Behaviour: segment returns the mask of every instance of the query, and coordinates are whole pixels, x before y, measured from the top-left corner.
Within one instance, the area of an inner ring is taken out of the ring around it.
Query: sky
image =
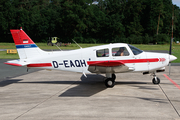
[[[173,4],[176,4],[179,8],[180,6],[180,0],[172,0]]]

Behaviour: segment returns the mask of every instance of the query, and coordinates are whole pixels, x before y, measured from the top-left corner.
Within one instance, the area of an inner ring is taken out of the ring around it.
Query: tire
[[[112,79],[115,80],[116,79],[116,75],[114,74],[112,74]]]
[[[105,86],[108,88],[113,88],[115,84],[115,81],[111,78],[107,78],[105,81]]]
[[[155,84],[159,84],[160,82],[160,80],[157,76],[155,80],[155,78],[152,79],[152,83]]]

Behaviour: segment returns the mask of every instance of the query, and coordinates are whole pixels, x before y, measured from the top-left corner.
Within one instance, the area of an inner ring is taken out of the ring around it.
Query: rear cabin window
[[[117,48],[112,48],[112,56],[129,56],[129,53],[127,49],[125,48],[127,47],[115,47]]]
[[[96,51],[96,56],[99,57],[109,57],[109,49],[101,49]]]

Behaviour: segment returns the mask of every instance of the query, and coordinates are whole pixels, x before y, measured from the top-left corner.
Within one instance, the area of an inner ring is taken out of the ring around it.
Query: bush
[[[157,34],[159,35],[154,35],[153,39],[153,43],[155,44],[158,43],[156,44],[161,44],[170,43],[171,38],[169,36],[165,34]]]
[[[83,41],[83,37],[74,37],[74,39],[72,40],[74,40],[78,43],[85,43]]]
[[[120,42],[123,43],[129,43],[129,39],[127,38],[120,38]]]
[[[153,37],[149,37],[149,35],[147,33],[143,38],[143,44],[146,44],[153,43]]]
[[[141,36],[131,35],[131,36],[127,38],[130,40],[128,40],[130,44],[142,44],[143,42],[143,37]]]

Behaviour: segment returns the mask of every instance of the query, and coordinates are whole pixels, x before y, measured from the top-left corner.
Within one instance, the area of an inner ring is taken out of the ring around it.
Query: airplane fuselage
[[[142,72],[151,71],[162,68],[168,65],[169,63],[169,54],[160,53],[144,52],[144,51],[137,55],[134,55],[134,54],[127,44],[125,44],[119,43],[121,44],[117,44],[101,45],[103,46],[84,48],[75,50],[65,51],[58,51],[46,52],[39,57],[29,59],[30,62],[31,60],[31,64],[27,65],[28,68],[33,67],[47,69],[63,70],[68,71],[78,72],[91,73],[89,72],[98,73],[106,73],[107,69],[115,69],[108,72],[117,73],[131,71],[138,72]],[[118,71],[119,66],[100,66],[98,67],[99,71],[97,71],[97,67],[96,66],[96,71],[88,71],[89,63],[95,62],[99,62],[100,61],[120,61],[124,63],[124,65],[128,67],[128,69],[119,69]],[[113,56],[112,48],[117,48],[118,47],[126,47],[129,54],[126,56]],[[97,57],[96,52],[99,50],[103,50],[105,49],[109,51],[105,54],[108,54],[108,56],[103,56]]]

